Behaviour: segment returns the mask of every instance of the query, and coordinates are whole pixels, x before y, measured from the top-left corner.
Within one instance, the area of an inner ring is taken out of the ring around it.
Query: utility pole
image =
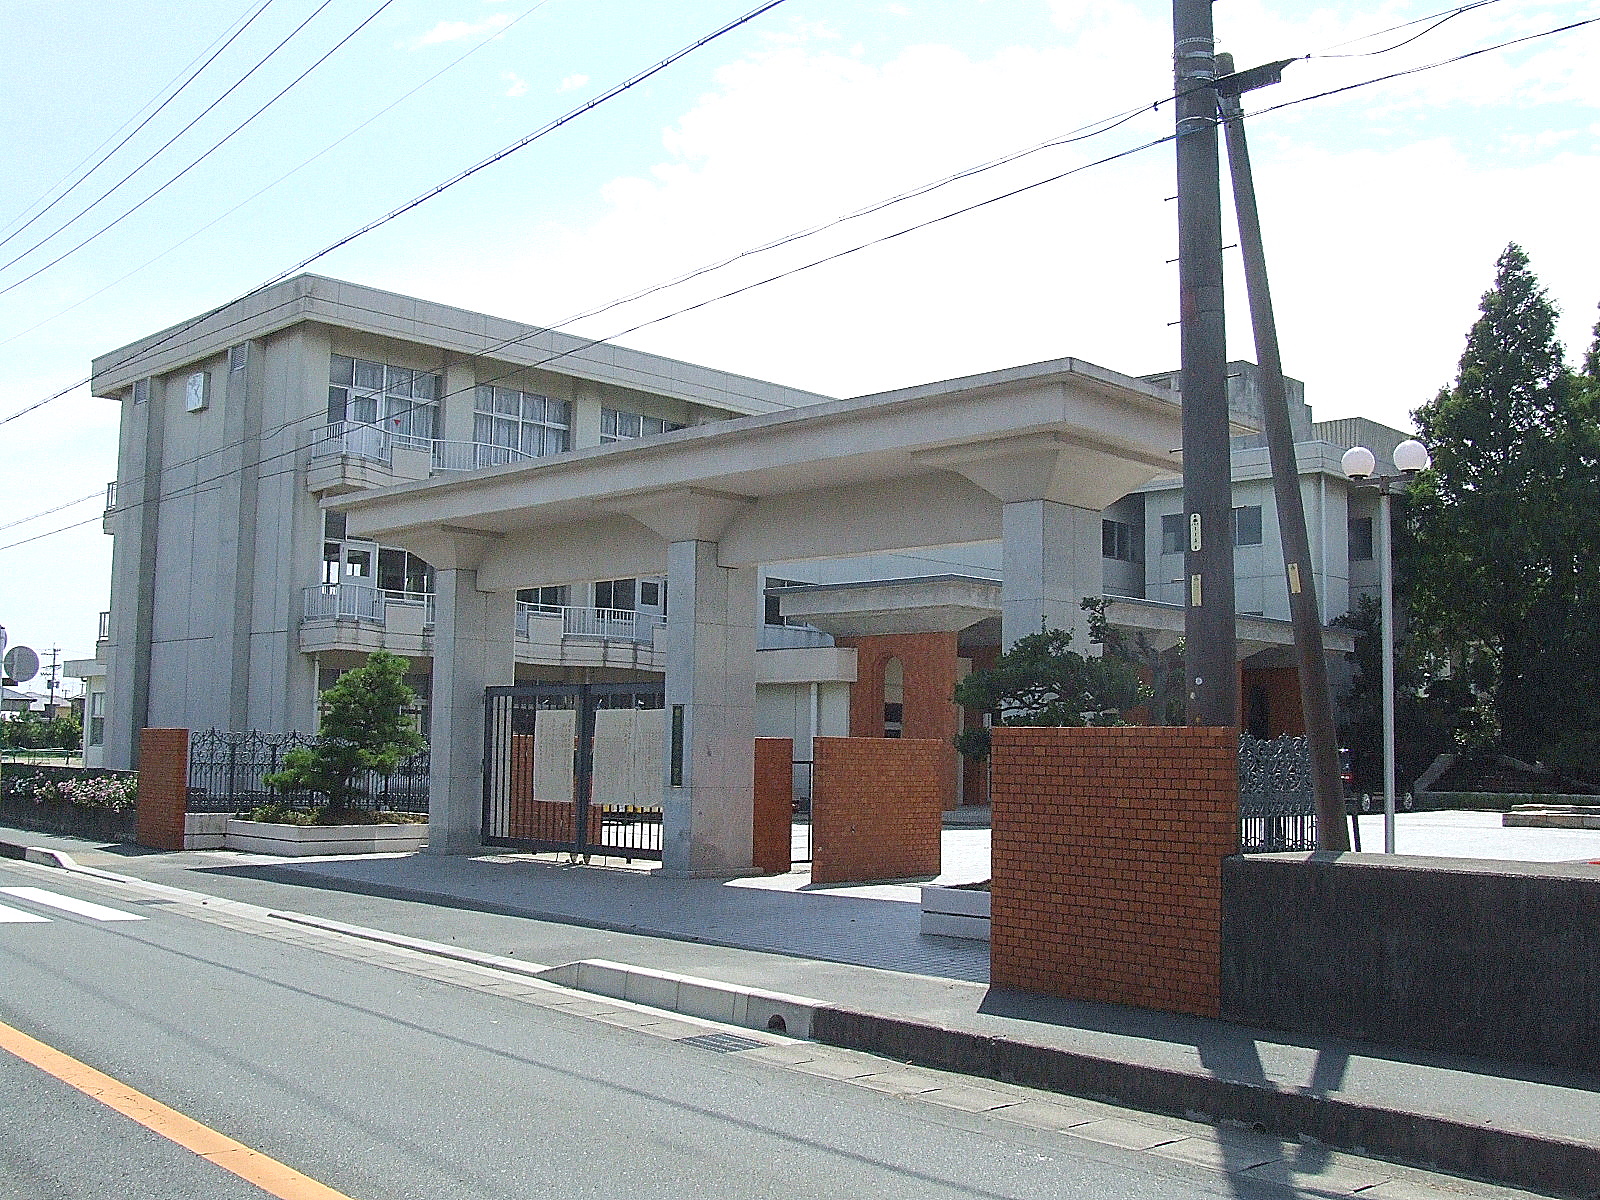
[[[47,714],[52,720],[57,715],[56,711],[55,696],[58,686],[59,659],[60,653],[59,647],[52,647],[49,652],[51,656],[47,684]]]
[[[1313,573],[1293,435],[1239,94],[1224,78],[1220,102],[1257,358],[1263,384],[1265,426],[1295,643],[1298,680],[1310,752],[1317,819],[1317,849],[1343,852],[1350,848],[1319,607]],[[1216,68],[1223,77],[1234,75],[1231,55],[1218,55]]]
[[[1184,504],[1186,516],[1185,605],[1187,721],[1192,725],[1238,728],[1238,678],[1236,662],[1231,473],[1226,366],[1215,52],[1210,0],[1173,0],[1181,363]]]

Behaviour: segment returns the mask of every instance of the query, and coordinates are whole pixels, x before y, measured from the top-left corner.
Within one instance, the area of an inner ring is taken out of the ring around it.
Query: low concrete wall
[[[1453,1051],[1589,1071],[1600,1067],[1600,868],[1401,856],[1281,854],[1230,858],[1223,865],[1223,1016],[1234,1021],[1308,1033],[1331,1033],[1402,1047]]]

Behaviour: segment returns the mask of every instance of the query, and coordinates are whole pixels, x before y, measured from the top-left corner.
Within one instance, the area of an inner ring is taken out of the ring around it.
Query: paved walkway
[[[1050,1064],[1043,1077],[1067,1090],[1180,1114],[1187,1109],[1251,1122],[1258,1110],[1275,1133],[1314,1136],[1333,1145],[1391,1146],[1394,1157],[1433,1162],[1563,1194],[1600,1194],[1600,1075],[1529,1067],[1451,1055],[1400,1051],[1333,1038],[1298,1037],[1195,1018],[1065,1001],[987,987],[987,945],[920,934],[915,887],[813,888],[800,875],[733,881],[663,879],[638,869],[571,866],[514,854],[279,860],[227,852],[156,853],[0,828],[0,844],[57,847],[83,865],[230,898],[462,945],[549,966],[594,957],[815,998],[846,1011],[854,1046],[946,1067],[972,1060],[980,1073],[1016,1051]],[[946,837],[966,879],[987,855],[987,830],[949,830]]]

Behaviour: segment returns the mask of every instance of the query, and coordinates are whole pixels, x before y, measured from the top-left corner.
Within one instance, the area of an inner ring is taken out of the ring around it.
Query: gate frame
[[[485,689],[484,746],[482,768],[483,783],[480,838],[484,845],[530,848],[536,852],[567,853],[571,861],[588,863],[592,855],[619,857],[630,863],[636,858],[655,861],[662,860],[662,840],[658,833],[653,846],[619,846],[605,842],[603,814],[600,840],[591,842],[588,836],[593,789],[594,743],[597,714],[605,698],[622,695],[651,698],[659,702],[644,710],[665,712],[665,680],[658,682],[494,685]],[[497,775],[494,759],[496,732],[494,713],[497,700],[505,699],[514,713],[519,698],[548,698],[573,700],[569,710],[578,713],[573,745],[573,836],[567,841],[491,834],[491,819]],[[660,831],[664,806],[658,799],[654,824]],[[629,710],[639,710],[636,703]]]

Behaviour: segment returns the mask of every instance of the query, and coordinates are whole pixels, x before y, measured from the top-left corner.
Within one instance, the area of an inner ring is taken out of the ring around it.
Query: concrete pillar
[[[669,544],[666,697],[669,737],[664,785],[663,874],[679,876],[739,875],[752,869],[757,567],[720,567],[715,541],[685,540]]]
[[[1039,631],[1041,623],[1073,632],[1072,649],[1085,656],[1099,651],[1088,642],[1088,616],[1080,607],[1083,597],[1102,595],[1101,512],[1047,500],[1027,500],[1004,504],[1002,523],[1002,643],[1007,650],[1020,638]]]
[[[514,683],[514,591],[482,592],[476,589],[477,571],[468,569],[436,569],[436,597],[430,740],[429,852],[445,854],[472,853],[481,846],[485,697],[485,687]]]

